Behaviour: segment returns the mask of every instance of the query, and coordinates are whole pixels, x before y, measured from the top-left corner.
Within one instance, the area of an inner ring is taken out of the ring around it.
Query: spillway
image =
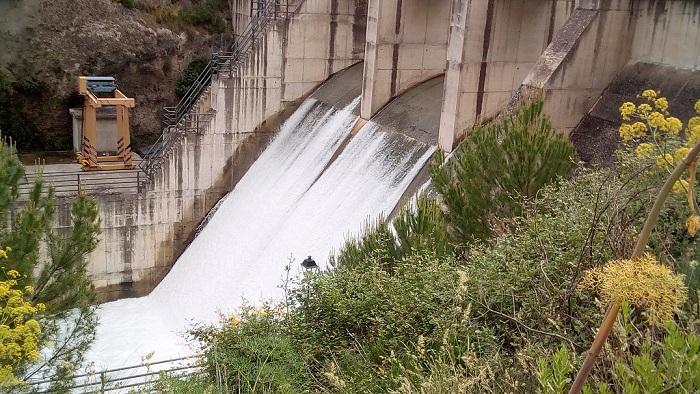
[[[144,355],[153,352],[153,361],[188,355],[192,352],[183,336],[192,323],[216,323],[220,315],[233,312],[246,300],[251,303],[269,299],[281,300],[283,293],[280,287],[290,256],[296,259],[293,270],[300,270],[299,262],[310,254],[324,268],[331,250],[339,248],[347,236],[359,232],[366,220],[391,211],[434,151],[434,146],[370,122],[354,135],[350,134],[358,111],[361,64],[332,79],[305,101],[281,127],[275,138],[232,191],[225,198],[207,224],[180,257],[170,272],[149,296],[121,300],[101,305],[96,340],[85,358],[97,369],[121,367],[140,363]]]

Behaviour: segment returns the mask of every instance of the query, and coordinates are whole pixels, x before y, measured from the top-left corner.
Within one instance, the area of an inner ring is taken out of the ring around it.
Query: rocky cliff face
[[[204,29],[190,28],[176,28],[160,23],[154,14],[135,8],[130,9],[113,0],[0,0],[0,111],[0,128],[18,140],[21,150],[49,150],[70,149],[71,129],[68,107],[79,105],[79,99],[76,95],[76,78],[80,75],[100,75],[116,77],[120,89],[127,95],[136,99],[137,105],[131,115],[132,130],[136,144],[144,144],[161,131],[160,110],[163,105],[173,105],[177,100],[174,93],[175,81],[191,59],[199,57],[208,57],[214,45],[222,40],[221,34],[211,34]]]

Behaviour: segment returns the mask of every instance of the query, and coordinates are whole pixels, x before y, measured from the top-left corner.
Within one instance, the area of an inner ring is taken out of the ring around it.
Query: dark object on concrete
[[[308,258],[306,259],[301,263],[302,267],[303,267],[308,270],[314,269],[318,269],[319,268],[317,264],[311,257],[312,256],[308,256]]]

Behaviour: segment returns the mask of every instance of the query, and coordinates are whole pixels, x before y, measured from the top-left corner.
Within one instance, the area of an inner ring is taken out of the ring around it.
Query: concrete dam
[[[253,302],[282,296],[280,287],[290,256],[297,260],[291,270],[298,270],[298,262],[310,254],[325,268],[327,256],[350,235],[359,233],[368,219],[390,214],[401,202],[410,198],[426,179],[426,165],[434,149],[454,150],[473,126],[511,110],[520,99],[542,98],[555,127],[581,141],[604,139],[603,130],[585,128],[601,98],[611,101],[609,87],[623,85],[635,68],[662,79],[670,75],[687,75],[695,82],[700,68],[700,3],[688,0],[323,0],[271,1],[273,13],[254,14],[252,1],[233,0],[234,18],[247,44],[230,53],[219,55],[215,71],[205,77],[192,102],[166,130],[152,154],[146,155],[127,188],[119,189],[99,183],[89,191],[99,202],[103,239],[90,257],[90,273],[103,301],[96,341],[87,357],[99,367],[115,367],[140,363],[142,355],[152,351],[159,360],[191,353],[181,335],[192,322],[216,322],[220,312],[232,312],[246,300]],[[71,171],[65,171],[57,182],[59,227],[70,224]],[[666,84],[669,97],[688,87],[681,84]],[[278,13],[280,2],[287,11]]]

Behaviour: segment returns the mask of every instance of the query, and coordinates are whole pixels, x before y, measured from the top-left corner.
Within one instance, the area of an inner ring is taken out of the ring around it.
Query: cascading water
[[[191,354],[182,334],[194,323],[213,323],[221,313],[231,313],[246,300],[252,303],[267,299],[280,299],[282,280],[290,254],[299,261],[311,254],[323,268],[330,252],[341,246],[347,236],[360,230],[367,219],[391,211],[434,149],[397,133],[384,132],[377,125],[370,122],[357,133],[334,159],[334,155],[348,137],[356,117],[353,113],[359,98],[340,110],[311,98],[305,101],[282,127],[275,139],[226,198],[206,226],[178,260],[171,271],[149,296],[122,300],[101,305],[96,340],[86,358],[98,369],[138,364],[146,353],[153,352],[153,359],[164,359]]]

